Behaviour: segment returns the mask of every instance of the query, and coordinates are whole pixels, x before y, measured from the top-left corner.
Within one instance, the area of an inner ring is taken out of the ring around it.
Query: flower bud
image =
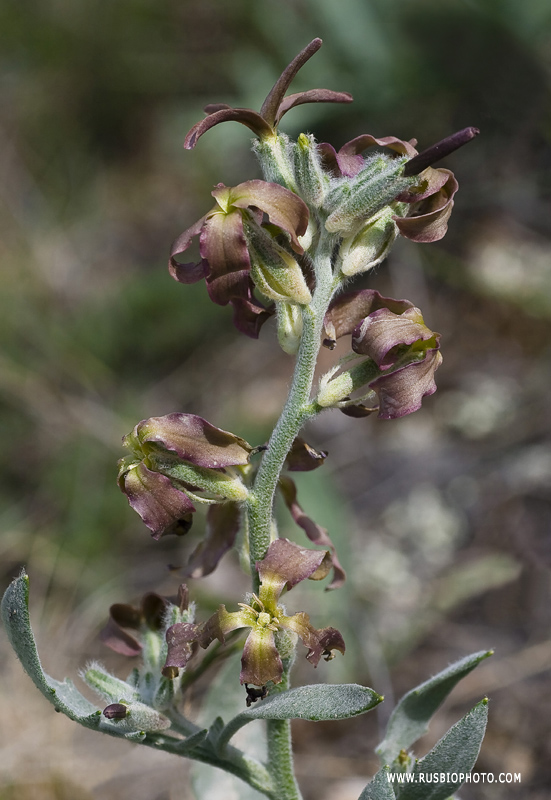
[[[366,162],[366,166],[355,178],[339,187],[328,199],[328,207],[334,207],[326,221],[325,228],[332,233],[339,233],[344,236],[352,234],[362,222],[369,219],[386,206],[393,202],[399,195],[416,182],[414,177],[403,178],[403,167],[407,160],[404,156],[390,158],[384,155],[380,155]]]
[[[356,234],[344,240],[340,248],[341,266],[341,272],[346,276],[352,276],[366,271],[380,263],[385,259],[398,233],[397,226],[393,219],[394,210],[387,206],[374,220],[373,218]]]
[[[311,302],[312,297],[304,276],[300,267],[296,260],[286,249],[279,245],[266,229],[259,226],[247,225],[246,229],[251,260],[251,276],[258,289],[267,297],[274,300],[307,305]]]
[[[323,376],[320,382],[320,387],[316,399],[316,403],[323,408],[336,406],[339,403],[347,398],[356,390],[365,386],[381,373],[374,361],[368,359],[347,370],[345,370],[334,378]]]
[[[277,304],[277,326],[278,340],[283,351],[291,355],[295,355],[298,351],[302,335],[303,325],[303,321],[301,309],[295,304],[281,302]]]
[[[295,169],[298,186],[301,195],[307,203],[317,208],[321,207],[330,182],[328,177],[323,170],[321,158],[314,137],[310,134],[301,133],[297,140],[295,150]]]

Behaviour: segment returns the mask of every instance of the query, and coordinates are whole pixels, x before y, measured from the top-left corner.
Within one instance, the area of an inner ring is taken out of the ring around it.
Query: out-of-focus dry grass
[[[209,304],[203,286],[176,286],[165,273],[169,241],[208,209],[210,186],[221,180],[230,185],[256,175],[245,129],[229,125],[211,132],[192,155],[181,151],[183,135],[206,101],[257,106],[282,67],[312,36],[323,35],[326,45],[297,81],[297,89],[320,85],[354,91],[355,104],[344,109],[311,105],[288,116],[291,134],[305,128],[338,145],[362,132],[419,138],[422,146],[468,124],[479,125],[483,135],[449,161],[461,184],[448,236],[441,244],[414,248],[404,241],[368,284],[421,306],[428,324],[442,333],[445,361],[438,374],[439,390],[415,416],[393,423],[351,420],[335,412],[324,415],[308,429],[311,442],[331,452],[323,470],[300,477],[300,502],[333,534],[350,575],[345,590],[328,595],[301,585],[288,600],[308,610],[317,624],[336,624],[346,632],[348,655],[320,669],[313,679],[367,682],[388,698],[377,714],[334,725],[296,723],[297,768],[308,799],[354,800],[376,767],[372,751],[393,699],[466,652],[494,647],[497,653],[456,689],[420,747],[420,753],[486,692],[491,698],[490,724],[478,769],[523,772],[521,787],[481,786],[463,790],[464,800],[542,800],[549,784],[549,601],[551,450],[550,306],[550,12],[547,2],[402,2],[314,0],[154,5],[128,0],[120,5],[53,3],[33,10],[8,3],[1,8],[2,68],[0,127],[0,385],[1,559],[4,583],[25,563],[31,578],[31,610],[46,668],[56,677],[73,676],[89,657],[106,658],[96,638],[111,601],[136,599],[144,590],[173,591],[177,581],[165,564],[182,562],[202,532],[199,520],[188,541],[151,542],[113,483],[120,438],[141,418],[177,410],[193,412],[261,444],[284,399],[291,366],[268,326],[256,343],[233,332],[228,311]],[[91,734],[54,713],[20,670],[0,633],[2,677],[0,684],[0,800],[107,798],[187,798],[187,763]],[[238,572],[229,564],[193,590],[205,610],[242,593]],[[296,681],[313,680],[307,664],[300,665]]]

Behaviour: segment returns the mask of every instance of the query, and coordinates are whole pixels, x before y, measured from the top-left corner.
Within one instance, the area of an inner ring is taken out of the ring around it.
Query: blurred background
[[[165,268],[170,242],[211,207],[211,186],[260,177],[245,127],[231,123],[212,130],[190,154],[182,148],[183,137],[210,101],[257,108],[283,67],[316,35],[325,46],[299,74],[291,91],[320,87],[353,92],[353,106],[303,105],[285,117],[282,129],[291,135],[308,130],[337,147],[361,133],[419,139],[420,149],[469,124],[483,130],[474,143],[445,160],[461,183],[448,235],[441,243],[418,246],[401,239],[388,262],[359,284],[420,305],[428,325],[442,334],[444,362],[437,375],[439,389],[415,415],[395,422],[350,419],[336,411],[324,414],[307,431],[309,442],[331,453],[323,469],[298,477],[301,504],[330,531],[350,576],[344,589],[327,595],[315,584],[295,588],[288,607],[309,611],[316,626],[337,625],[347,639],[348,655],[314,671],[304,661],[294,680],[367,683],[387,697],[380,711],[345,723],[296,723],[297,768],[306,800],[355,800],[378,764],[372,753],[396,697],[469,652],[492,647],[497,652],[456,689],[415,751],[421,755],[484,694],[490,697],[490,723],[477,770],[522,773],[522,784],[469,787],[460,794],[466,800],[544,800],[551,778],[550,604],[551,520],[551,7],[548,0],[214,0],[81,0],[6,0],[0,7],[0,274],[1,538],[2,589],[24,564],[31,577],[31,615],[46,669],[56,677],[73,676],[89,658],[100,658],[122,676],[129,667],[104,650],[96,638],[112,601],[135,601],[144,591],[174,592],[179,580],[166,566],[185,562],[204,530],[200,513],[189,537],[154,542],[115,484],[121,437],[141,418],[177,411],[193,412],[258,444],[266,440],[284,400],[293,361],[279,350],[270,322],[255,342],[234,331],[230,311],[210,304],[204,285],[174,284]],[[0,684],[0,800],[183,800],[191,797],[186,763],[92,734],[54,713],[21,671],[0,630],[2,680]],[[240,601],[244,585],[230,557],[210,579],[190,583],[205,615],[220,602]],[[231,785],[208,789],[201,799],[242,797]],[[282,531],[299,540],[302,534],[281,514]]]

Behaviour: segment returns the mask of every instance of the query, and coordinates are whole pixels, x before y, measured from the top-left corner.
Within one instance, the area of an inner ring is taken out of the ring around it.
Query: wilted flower
[[[283,115],[292,108],[305,103],[329,102],[346,103],[352,102],[352,96],[346,92],[339,92],[323,89],[316,89],[285,96],[292,81],[303,65],[318,51],[322,44],[322,39],[316,38],[294,58],[273,86],[262,105],[260,113],[244,108],[233,108],[225,104],[211,104],[206,107],[207,117],[192,127],[185,140],[185,149],[192,149],[203,134],[208,130],[221,122],[236,121],[248,127],[260,138],[274,137],[277,133],[277,127]]]
[[[329,661],[332,649],[344,653],[345,647],[342,635],[334,628],[315,629],[310,623],[308,614],[300,612],[288,617],[283,607],[277,603],[285,587],[289,590],[300,581],[308,578],[321,579],[326,575],[331,565],[328,552],[310,550],[302,548],[286,539],[278,539],[269,546],[266,557],[256,564],[261,583],[258,595],[251,595],[248,603],[240,603],[241,611],[228,612],[224,605],[206,622],[199,638],[200,645],[207,647],[215,638],[224,643],[227,634],[236,629],[247,627],[251,629],[244,646],[240,682],[262,686],[271,681],[277,684],[282,678],[283,666],[276,642],[276,633],[286,631],[297,634],[308,649],[307,658],[315,667],[323,655]]]
[[[310,294],[300,268],[294,257],[261,225],[263,212],[279,233],[284,232],[289,238],[289,247],[299,255],[304,252],[298,238],[305,233],[308,222],[308,208],[298,196],[280,185],[259,180],[251,180],[232,188],[219,184],[212,192],[217,204],[196,223],[177,238],[172,246],[169,267],[171,275],[179,282],[189,284],[205,278],[211,299],[220,305],[233,304],[235,326],[248,335],[256,338],[262,324],[274,312],[260,303],[253,295],[254,283],[270,299],[282,299],[292,302],[309,303]],[[186,251],[196,235],[199,239],[201,262],[183,264],[175,258]]]
[[[247,464],[252,448],[246,441],[231,433],[217,428],[199,416],[181,413],[175,413],[160,417],[154,417],[142,421],[123,439],[123,443],[133,454],[119,461],[119,486],[127,496],[130,504],[151,530],[154,538],[170,533],[184,534],[191,528],[191,516],[195,509],[194,502],[220,502],[224,500],[240,502],[247,498],[247,489],[233,467]],[[206,492],[212,497],[208,498],[197,495],[198,491]]]
[[[442,361],[439,349],[439,334],[433,332],[425,325],[421,312],[408,301],[382,297],[376,290],[364,290],[340,296],[330,307],[325,319],[326,345],[332,347],[336,338],[352,332],[352,349],[354,353],[369,357],[333,378],[331,374],[321,381],[317,401],[322,407],[335,406],[352,416],[363,416],[378,410],[378,417],[385,419],[397,418],[419,410],[423,397],[436,392],[434,373]],[[358,400],[351,400],[349,394],[358,389],[363,389],[366,394]],[[378,399],[378,406],[366,407],[362,402],[370,396]]]

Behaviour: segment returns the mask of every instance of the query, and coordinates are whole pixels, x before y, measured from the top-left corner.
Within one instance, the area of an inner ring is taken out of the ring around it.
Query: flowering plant
[[[445,235],[458,185],[452,172],[432,165],[472,139],[479,131],[469,127],[418,153],[415,140],[360,135],[337,150],[303,133],[294,142],[278,130],[282,117],[296,105],[314,102],[350,103],[350,94],[321,89],[287,95],[291,80],[322,43],[316,38],[292,61],[270,91],[259,112],[220,104],[206,107],[207,116],[188,133],[184,145],[191,150],[211,127],[232,120],[245,125],[259,137],[254,146],[265,177],[230,187],[220,184],[211,192],[216,204],[173,242],[168,266],[173,279],[187,285],[204,279],[210,298],[219,305],[232,305],[237,330],[254,339],[274,314],[281,348],[297,359],[288,399],[268,443],[251,444],[193,414],[177,412],[140,421],[122,442],[130,453],[119,461],[119,486],[156,540],[167,534],[186,535],[199,506],[208,506],[205,536],[182,569],[184,577],[196,578],[212,573],[226,552],[237,548],[251,583],[236,610],[222,605],[207,619],[191,600],[185,584],[171,600],[150,592],[138,607],[114,604],[101,638],[108,647],[142,662],[124,682],[94,662],[81,676],[108,704],[101,710],[87,700],[68,682],[57,682],[41,669],[28,617],[28,579],[24,574],[12,583],[3,600],[3,617],[12,643],[30,677],[57,709],[86,727],[226,769],[272,800],[298,800],[301,796],[293,770],[290,719],[336,720],[367,712],[383,700],[376,691],[354,684],[290,688],[290,675],[298,639],[305,645],[311,666],[345,652],[344,636],[332,626],[314,628],[306,611],[287,612],[285,595],[300,581],[332,579],[328,589],[339,589],[346,577],[329,533],[306,515],[298,502],[296,485],[287,473],[321,468],[327,456],[299,436],[304,423],[331,408],[358,419],[375,413],[384,420],[411,414],[436,390],[435,373],[442,362],[440,336],[427,326],[420,310],[409,301],[384,297],[372,289],[344,291],[349,280],[382,262],[399,234],[421,244],[437,241]],[[408,749],[425,732],[428,721],[453,686],[490,653],[477,653],[456,663],[405,696],[395,708],[380,748],[381,769],[361,794],[361,800],[388,800],[396,795],[387,773],[444,769],[450,777],[429,794],[434,800],[451,796],[475,762],[484,732],[487,711],[485,699],[454,726],[422,761],[414,760]],[[237,644],[233,632],[248,629],[242,649],[240,683],[245,685],[246,708],[226,724],[219,716],[208,729],[199,726],[182,714],[180,701],[187,688]],[[236,731],[254,718],[266,720],[267,757],[261,762],[228,743]],[[279,537],[272,513],[276,493],[280,493],[293,518],[314,545],[308,548]],[[350,351],[314,384],[314,373],[321,345],[333,350],[338,338],[350,336]],[[429,797],[410,785],[397,788],[399,799]],[[197,237],[200,261],[187,263],[181,259]]]

